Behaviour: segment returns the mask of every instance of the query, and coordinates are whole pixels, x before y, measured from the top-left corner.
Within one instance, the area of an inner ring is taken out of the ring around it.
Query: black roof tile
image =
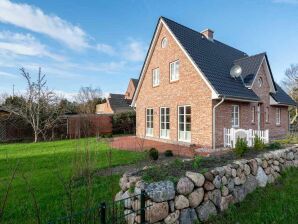
[[[270,94],[273,98],[276,101],[280,104],[290,105],[297,106],[297,103],[283,90],[280,86],[276,84],[277,89],[276,93],[270,93]]]

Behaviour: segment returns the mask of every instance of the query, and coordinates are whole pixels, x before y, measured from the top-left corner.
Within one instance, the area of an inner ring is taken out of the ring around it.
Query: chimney
[[[208,28],[204,30],[200,33],[203,34],[208,40],[213,41],[213,37],[214,31]]]

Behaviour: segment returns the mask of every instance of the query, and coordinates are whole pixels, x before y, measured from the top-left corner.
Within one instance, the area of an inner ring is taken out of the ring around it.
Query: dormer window
[[[258,83],[259,87],[262,87],[263,83],[263,81],[261,77],[258,79]]]
[[[162,40],[161,45],[162,48],[166,48],[168,44],[168,41],[166,37],[165,36]]]

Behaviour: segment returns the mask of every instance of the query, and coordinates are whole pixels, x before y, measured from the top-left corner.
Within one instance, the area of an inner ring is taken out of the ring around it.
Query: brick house
[[[125,93],[126,94],[115,94],[111,93],[106,99],[106,101],[107,102],[96,105],[96,114],[112,114],[130,111],[133,111],[133,109],[130,105],[132,101],[132,98],[136,89],[138,83],[138,79],[130,79],[127,89]]]
[[[139,78],[139,82],[132,100],[132,106],[136,108],[137,122],[137,128],[136,133],[138,137],[146,138],[178,144],[195,145],[208,148],[224,146],[224,128],[231,128],[261,130],[269,129],[270,139],[282,137],[287,133],[289,120],[288,107],[297,104],[275,83],[266,53],[249,56],[243,52],[220,42],[213,38],[214,31],[208,29],[198,32],[166,18],[160,17]]]

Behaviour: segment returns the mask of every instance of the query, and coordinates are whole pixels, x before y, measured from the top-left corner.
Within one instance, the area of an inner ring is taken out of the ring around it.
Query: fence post
[[[106,224],[106,204],[104,201],[102,204],[101,202],[100,209],[100,224]]]
[[[145,224],[146,221],[145,216],[145,211],[146,213],[145,208],[146,210],[145,205],[145,190],[141,190],[141,201],[140,199],[141,207],[140,205],[141,211],[141,224]]]

